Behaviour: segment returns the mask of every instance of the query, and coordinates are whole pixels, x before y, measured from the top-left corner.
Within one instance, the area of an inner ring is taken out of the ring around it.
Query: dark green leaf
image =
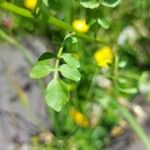
[[[97,20],[99,25],[106,29],[108,29],[110,26],[110,24],[108,20],[104,18],[98,18],[98,20]]]
[[[83,7],[91,9],[98,8],[100,4],[99,2],[93,1],[83,1],[79,3],[83,6]]]
[[[78,42],[78,40],[75,36],[74,37],[75,33],[69,33],[69,35],[68,33],[64,39],[64,42],[67,43],[72,43],[73,44]]]
[[[44,53],[39,57],[38,61],[48,60],[52,58],[55,58],[56,56],[56,55],[50,52],[46,52]]]
[[[69,100],[69,94],[66,83],[59,79],[60,80],[54,79],[51,81],[50,82],[47,87],[46,96],[46,101],[48,105],[49,106],[53,108],[54,110],[58,112],[62,110],[62,109]]]
[[[96,19],[91,19],[88,24],[90,26],[94,25],[97,21]]]
[[[80,66],[80,64],[77,58],[76,58],[74,54],[68,53],[64,53],[61,55],[61,59],[62,57],[66,63],[70,66],[72,67],[79,68]]]
[[[72,67],[66,64],[64,64],[60,66],[59,69],[59,70],[63,76],[67,78],[75,81],[79,81],[81,77],[81,75],[77,68]]]
[[[78,39],[75,37],[71,37],[64,40],[65,43],[69,43],[73,44],[78,42]]]
[[[100,3],[103,5],[109,7],[115,7],[119,4],[121,0],[104,0]]]

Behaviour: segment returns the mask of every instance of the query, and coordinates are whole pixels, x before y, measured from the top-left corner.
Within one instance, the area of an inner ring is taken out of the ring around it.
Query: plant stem
[[[60,59],[60,57],[63,51],[63,45],[62,45],[59,50],[57,55],[57,59],[55,64],[55,68],[54,79],[57,79],[58,77],[58,70]]]
[[[103,41],[93,38],[90,36],[83,33],[81,33],[77,31],[70,25],[52,16],[51,16],[47,19],[49,20],[42,20],[40,21],[45,21],[53,25],[68,31],[71,32],[75,32],[78,37],[88,42],[95,42],[103,44],[108,44],[104,41]],[[5,10],[9,11],[22,16],[28,18],[33,19],[37,19],[35,18],[34,18],[33,13],[28,10],[15,5],[8,2],[1,2],[0,4],[0,8],[4,9]]]
[[[145,146],[146,146],[148,150],[150,150],[150,139],[146,134],[142,127],[139,125],[139,123],[135,118],[125,107],[121,106],[118,102],[114,102],[114,103],[119,110],[128,122],[129,124],[137,135],[143,142]]]
[[[94,85],[94,81],[95,77],[97,74],[99,70],[100,69],[96,67],[95,69],[94,67],[94,71],[92,76],[90,85],[88,90],[87,93],[85,100],[86,101],[88,101],[91,95],[92,89]]]
[[[33,64],[33,60],[31,54],[25,49],[27,48],[25,48],[15,40],[4,32],[4,31],[0,29],[0,38],[1,38],[9,43],[17,48],[23,55],[29,63],[31,66]]]
[[[129,110],[122,106],[116,101],[111,102],[114,104],[116,108],[117,108],[127,121],[131,127],[135,132],[139,138],[143,141],[144,145],[146,146],[148,150],[150,150],[150,140],[149,138],[144,131],[136,119],[129,111]],[[117,51],[113,54],[115,55],[114,58],[115,56],[114,61],[115,61],[114,63],[113,70],[112,75],[113,73],[113,84],[114,88],[113,93],[112,92],[114,98],[117,100],[116,87],[117,86],[116,83],[116,78],[118,75],[118,66],[119,58],[117,52]]]
[[[113,85],[114,89],[114,92],[113,92],[116,97],[117,88],[116,90],[117,84],[118,70],[119,57],[118,56],[117,51],[115,51],[114,54],[114,63],[113,70],[112,75],[113,73],[112,78],[113,83],[114,87]]]

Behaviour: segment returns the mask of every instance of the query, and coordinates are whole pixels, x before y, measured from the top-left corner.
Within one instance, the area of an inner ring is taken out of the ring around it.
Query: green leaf
[[[123,88],[125,89],[118,87],[120,88],[117,88],[119,91],[127,94],[136,94],[138,92],[137,88],[125,88],[127,89]]]
[[[83,7],[91,9],[98,8],[100,4],[99,2],[93,1],[83,1],[79,3],[83,6]]]
[[[90,26],[94,25],[97,21],[96,19],[91,19],[88,24]]]
[[[73,44],[78,42],[78,39],[75,37],[71,37],[64,40],[65,43],[69,43]]]
[[[104,0],[100,3],[103,5],[109,7],[115,7],[119,4],[121,0]]]
[[[61,59],[62,57],[66,63],[70,66],[72,67],[79,68],[80,66],[80,64],[77,58],[76,58],[74,54],[68,53],[64,53],[61,55]]]
[[[119,68],[123,68],[127,66],[127,61],[123,60],[119,62],[118,66]]]
[[[43,0],[43,4],[47,7],[49,6],[48,0]]]
[[[49,65],[49,61],[51,58],[55,58],[56,56],[55,54],[48,52],[46,52],[42,54],[39,58],[37,62],[34,66],[30,72],[30,78],[38,79],[46,76],[53,71],[54,71],[54,68]]]
[[[46,76],[53,71],[55,70],[48,64],[48,61],[39,61],[41,62],[37,62],[30,72],[29,76],[31,77],[29,78],[33,78],[36,79],[41,78]]]
[[[60,66],[59,69],[59,70],[63,76],[67,78],[75,81],[79,81],[81,77],[81,75],[77,68],[72,67],[66,64],[64,64]]]
[[[47,0],[47,3],[46,0],[42,1],[44,0],[40,1],[38,9],[38,13],[39,19],[45,20],[46,21],[50,14],[49,8],[48,5],[49,5]]]
[[[47,87],[46,96],[46,101],[48,105],[49,106],[53,108],[54,110],[58,112],[62,110],[62,109],[69,100],[69,94],[66,83],[59,79],[57,80],[58,79],[54,79],[51,81],[50,82]]]
[[[69,33],[69,35],[68,33],[64,39],[64,42],[67,43],[72,43],[73,44],[78,42],[78,40],[75,36],[74,37],[75,33]]]
[[[56,58],[56,55],[50,52],[46,52],[42,54],[38,59],[38,61],[48,60],[52,58]]]
[[[99,25],[106,29],[108,29],[110,27],[110,23],[107,19],[103,18],[98,18],[97,22],[98,22]]]

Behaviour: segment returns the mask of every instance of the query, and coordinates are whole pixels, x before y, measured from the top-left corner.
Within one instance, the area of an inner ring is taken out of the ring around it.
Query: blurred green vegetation
[[[77,83],[65,79],[70,90],[71,96],[70,101],[60,113],[54,112],[51,108],[47,108],[49,114],[49,118],[52,124],[52,132],[53,138],[42,140],[45,142],[41,142],[40,136],[33,137],[31,141],[31,146],[36,148],[49,150],[57,149],[68,150],[73,149],[84,150],[103,149],[111,144],[111,140],[117,138],[117,135],[111,133],[114,127],[118,127],[122,121],[125,121],[127,125],[118,134],[125,134],[123,131],[129,128],[128,123],[123,118],[115,104],[114,101],[127,104],[127,109],[134,97],[143,92],[143,85],[146,85],[144,93],[147,95],[147,100],[150,101],[150,82],[149,78],[150,64],[150,8],[149,10],[150,1],[146,0],[122,0],[118,6],[114,8],[106,7],[102,5],[94,9],[89,9],[85,8],[80,5],[80,0],[48,0],[49,4],[47,7],[40,2],[38,7],[40,8],[32,11],[35,19],[25,18],[0,9],[0,30],[2,30],[9,35],[14,37],[17,39],[27,34],[46,36],[55,48],[58,49],[67,32],[58,27],[52,25],[44,21],[40,21],[44,18],[48,19],[48,15],[53,16],[71,25],[74,20],[79,19],[85,19],[89,27],[87,34],[91,37],[104,41],[106,43],[98,43],[94,42],[90,43],[82,39],[78,39],[78,42],[74,44],[66,44],[63,52],[75,53],[78,57],[81,64],[80,71],[82,76],[81,81]],[[97,50],[102,48],[105,46],[110,47],[113,51],[115,56],[112,64],[109,65],[109,68],[104,68],[97,66],[94,55]],[[110,28],[106,29],[94,22],[97,18],[105,18],[109,20]],[[82,114],[90,123],[86,126],[82,126],[82,121],[79,125],[78,120],[74,115]],[[24,7],[23,1],[13,0],[8,1],[20,7]],[[71,108],[75,109],[76,113],[70,115]]]

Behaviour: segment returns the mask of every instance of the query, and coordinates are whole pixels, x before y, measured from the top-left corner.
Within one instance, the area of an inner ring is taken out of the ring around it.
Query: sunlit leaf
[[[95,1],[84,1],[80,2],[81,5],[86,8],[93,9],[99,7],[100,3]]]
[[[64,53],[61,55],[61,59],[62,57],[66,63],[70,66],[72,67],[79,68],[80,66],[79,60],[76,58],[74,54],[68,53]]]
[[[43,4],[47,7],[49,6],[48,0],[43,0]]]
[[[59,69],[59,70],[63,76],[67,78],[75,81],[79,81],[81,77],[81,75],[77,68],[72,67],[66,64],[64,64],[60,66]]]
[[[107,19],[103,18],[98,18],[98,20],[97,20],[99,25],[106,29],[108,29],[110,27],[110,23]]]
[[[138,92],[137,88],[118,88],[120,87],[116,88],[121,92],[128,94],[136,94]]]
[[[103,5],[109,7],[115,7],[119,4],[121,0],[104,0],[100,3]]]
[[[69,94],[66,83],[59,79],[57,80],[58,79],[54,79],[51,81],[50,82],[47,87],[46,95],[46,99],[47,105],[51,107],[56,111],[58,112],[62,110],[62,109],[69,100]]]
[[[48,63],[48,61],[39,61],[41,62],[37,62],[30,72],[29,76],[30,74],[30,78],[32,78],[36,79],[44,77],[51,73],[53,71],[54,71],[53,67],[51,67]]]

